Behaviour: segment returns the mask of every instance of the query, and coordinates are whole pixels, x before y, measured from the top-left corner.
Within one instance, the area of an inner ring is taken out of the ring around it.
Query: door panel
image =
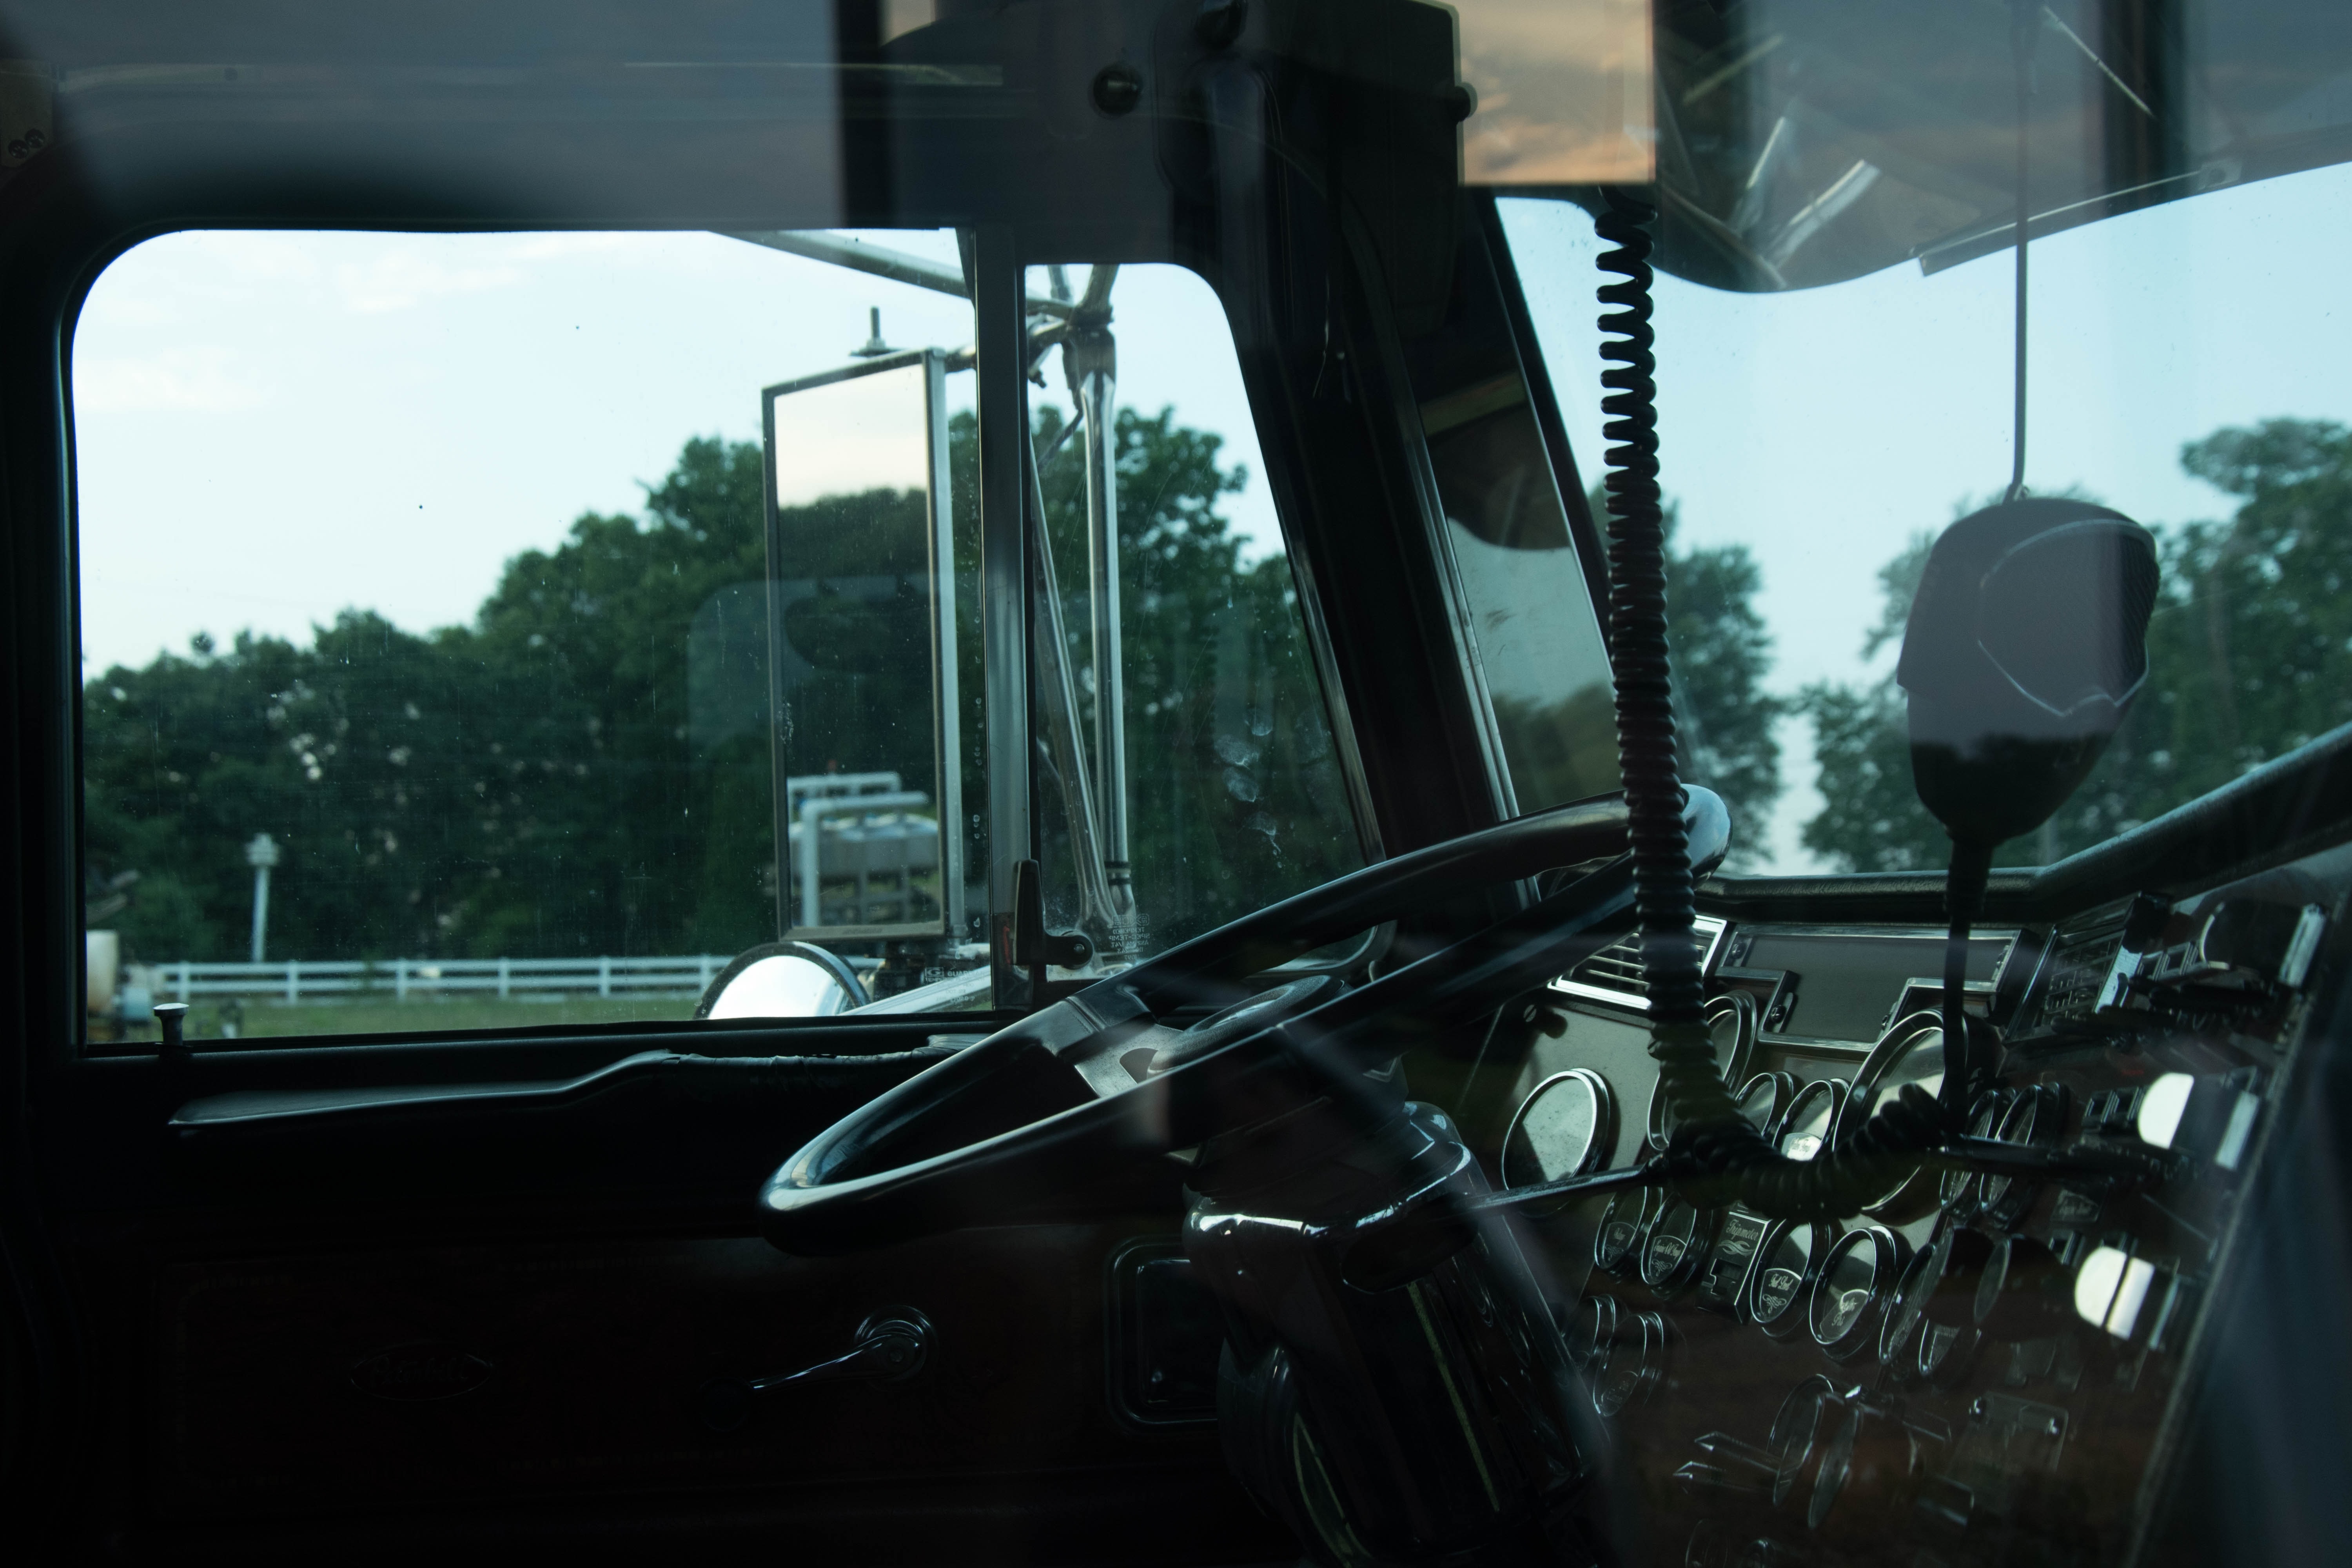
[[[93,1378],[83,1391],[95,1440],[73,1479],[129,1561],[415,1555],[446,1534],[618,1555],[691,1542],[703,1555],[772,1554],[780,1537],[860,1556],[919,1552],[1034,1562],[1087,1554],[1142,1518],[1178,1520],[1120,1550],[1137,1557],[1234,1562],[1292,1550],[1225,1472],[1211,1426],[1141,1431],[1115,1415],[1110,1363],[1111,1259],[1138,1237],[1172,1236],[1182,1214],[1176,1167],[1098,1184],[1050,1212],[847,1258],[789,1258],[755,1234],[758,1179],[819,1129],[969,1039],[967,1017],[824,1022],[687,1037],[583,1039],[209,1053],[173,1074],[150,1060],[119,1060],[52,1129],[70,1192],[57,1230]],[[711,1380],[775,1376],[842,1355],[869,1315],[911,1307],[931,1324],[925,1366],[904,1382],[825,1382],[764,1394],[739,1429],[709,1430],[698,1397]],[[626,1048],[670,1043],[772,1052],[731,1058]]]
[[[217,1521],[498,1499],[535,1500],[866,1479],[910,1479],[1150,1461],[1154,1452],[1112,1429],[1102,1387],[1101,1326],[1104,1263],[1118,1226],[1017,1226],[958,1234],[845,1260],[789,1259],[755,1237],[657,1237],[386,1248],[185,1261],[160,1272],[154,1505],[162,1521]],[[696,1395],[708,1380],[784,1373],[841,1354],[867,1315],[883,1307],[915,1307],[934,1328],[925,1366],[905,1383],[838,1382],[769,1393],[740,1430],[714,1434],[698,1416]]]

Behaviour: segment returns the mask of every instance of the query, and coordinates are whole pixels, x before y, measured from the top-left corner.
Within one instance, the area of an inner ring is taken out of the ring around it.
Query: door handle
[[[704,1385],[697,1401],[703,1425],[716,1432],[732,1431],[744,1424],[755,1405],[766,1395],[786,1388],[832,1382],[903,1382],[918,1376],[926,1365],[933,1331],[927,1318],[915,1308],[893,1307],[871,1314],[858,1328],[848,1351],[793,1372],[753,1379],[716,1379]]]

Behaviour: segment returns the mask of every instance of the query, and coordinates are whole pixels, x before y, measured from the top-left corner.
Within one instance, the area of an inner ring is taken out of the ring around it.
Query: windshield
[[[1042,510],[1028,770],[992,747],[985,661],[971,312],[953,231],[875,233],[428,235],[186,231],[147,241],[105,269],[74,335],[88,942],[119,969],[108,1012],[142,1029],[154,1002],[188,1002],[192,1037],[219,1038],[686,1020],[738,961],[777,941],[820,944],[856,978],[833,1004],[985,1008],[991,826],[1034,813],[1043,910],[1063,976],[1136,959],[1361,864],[1358,827],[1222,305],[1200,276],[1172,265],[1035,269],[1031,417]],[[1094,443],[1055,346],[1086,300],[1115,368],[1092,405],[1111,439]]]
[[[1655,287],[1662,478],[1674,519],[1676,666],[1688,778],[1723,793],[1735,813],[1736,868],[1761,872],[1941,868],[1949,842],[1915,796],[1894,665],[1927,545],[1948,522],[2001,497],[2011,468],[2012,260],[2006,249],[1931,273],[1912,263],[1818,289],[1763,294],[1724,291],[1660,274]],[[2043,829],[2001,847],[1996,864],[2042,865],[2149,819],[2352,718],[2352,313],[2345,310],[2341,260],[2352,238],[2352,171],[2335,167],[2247,184],[2083,226],[2032,245],[2026,487],[2031,494],[2094,500],[2144,523],[2162,542],[2164,583],[2151,629],[2149,684],[2096,773]],[[1566,202],[1505,200],[1502,218],[1580,468],[1589,482],[1601,466],[1592,220]]]

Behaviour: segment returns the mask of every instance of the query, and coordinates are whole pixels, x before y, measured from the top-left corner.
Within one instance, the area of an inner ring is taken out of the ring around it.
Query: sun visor
[[[1654,45],[1655,174],[1663,209],[1656,261],[1668,272],[1715,287],[1756,292],[1818,287],[1911,261],[1932,272],[2010,246],[2016,227],[2020,58],[2023,54],[2032,237],[2210,190],[2352,159],[2352,36],[2335,0],[2241,0],[2230,5],[2186,5],[2179,0],[2054,0],[2047,5],[1859,5],[1827,0],[1660,5]],[[1516,0],[1465,0],[1460,8],[1465,73],[1482,95],[1465,150],[1469,180],[1521,190],[1573,159],[1543,152],[1542,110],[1518,84],[1546,72],[1596,116],[1615,116],[1643,73],[1635,65],[1608,76],[1598,44],[1578,63],[1549,64],[1521,16],[1545,10],[1561,37],[1612,6],[1591,0],[1553,10]],[[1609,176],[1561,176],[1557,191],[1591,207]],[[1623,142],[1642,117],[1627,107]]]

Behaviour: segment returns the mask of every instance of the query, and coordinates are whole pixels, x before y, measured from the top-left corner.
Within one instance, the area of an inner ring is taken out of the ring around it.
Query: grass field
[[[204,999],[193,1004],[187,1025],[188,1037],[200,1043],[223,1039],[225,1023],[234,1023],[240,1038],[261,1038],[331,1035],[499,1030],[530,1026],[683,1020],[691,1016],[697,999],[688,995],[602,999],[593,996],[553,996],[527,1000],[484,997],[394,999],[361,999],[296,1003],[247,1001],[240,1017],[224,1017],[225,1005]],[[152,1025],[133,1037],[153,1038]]]

